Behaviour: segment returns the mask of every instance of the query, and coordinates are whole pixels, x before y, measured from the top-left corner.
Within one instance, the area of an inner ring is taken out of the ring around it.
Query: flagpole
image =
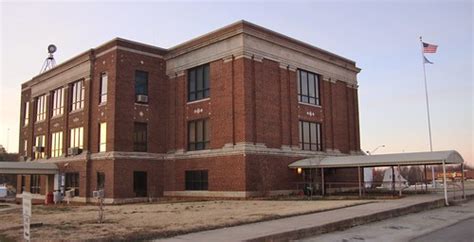
[[[424,48],[422,38],[420,35],[421,53],[421,54],[423,66],[424,79],[425,93],[426,102],[427,114],[428,125],[429,137],[430,150],[431,152],[433,151],[432,144],[431,123],[430,119],[429,102],[428,92],[427,83],[426,72],[425,63],[426,65],[424,54]],[[434,167],[432,166],[431,165],[432,173],[432,183],[435,188],[436,188],[435,177],[434,171]]]

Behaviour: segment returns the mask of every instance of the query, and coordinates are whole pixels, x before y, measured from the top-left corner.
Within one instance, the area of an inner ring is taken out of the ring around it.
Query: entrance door
[[[147,174],[146,172],[136,171],[134,173],[134,192],[136,197],[146,197],[147,195]]]

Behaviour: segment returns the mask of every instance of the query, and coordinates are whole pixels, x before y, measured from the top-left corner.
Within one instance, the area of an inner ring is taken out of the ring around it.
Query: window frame
[[[210,148],[210,121],[209,117],[204,119],[199,119],[188,121],[187,134],[188,151],[205,150]]]
[[[210,64],[209,63],[197,66],[187,70],[187,101],[192,102],[208,98],[210,97]],[[199,88],[199,84],[202,86]]]
[[[148,152],[148,127],[147,123],[141,122],[134,122],[133,139],[133,151],[136,152]]]
[[[100,122],[99,125],[99,144],[98,151],[101,152],[106,152],[107,144],[107,123],[105,122]]]
[[[105,191],[105,185],[106,177],[105,172],[97,172],[96,175],[97,181],[96,179],[97,184],[96,182],[96,188],[97,190],[101,190],[101,189]]]
[[[36,175],[30,175],[30,193],[35,194],[40,194],[41,190],[41,175]]]
[[[297,88],[298,102],[302,103],[306,103],[312,105],[321,106],[321,80],[320,75],[312,72],[301,69],[297,69]],[[310,91],[311,84],[310,86],[310,79],[314,80],[313,85],[313,89],[312,87]],[[306,78],[302,77],[306,76]]]
[[[44,135],[39,135],[35,136],[35,147],[43,147],[43,152],[33,152],[34,154],[35,159],[42,159],[46,158],[46,136]]]
[[[45,94],[42,95],[37,97],[36,100],[37,104],[36,111],[36,122],[40,122],[46,120],[47,112],[47,95]]]
[[[74,111],[78,110],[82,110],[84,107],[85,93],[85,89],[84,80],[80,80],[72,83],[71,86],[72,86],[70,94],[71,94],[70,101],[71,99],[70,108],[71,112]]]
[[[55,117],[63,115],[64,109],[64,96],[65,90],[62,86],[61,88],[55,89],[52,93],[52,117]]]
[[[25,101],[27,102],[24,102],[23,119],[23,125],[24,127],[28,126],[29,122],[29,106],[30,102],[29,101]]]
[[[302,150],[317,151],[323,151],[323,143],[322,128],[322,124],[318,122],[315,122],[300,120],[298,126],[299,124],[299,145]],[[308,132],[309,133],[305,134],[305,126],[309,127],[308,128]],[[310,140],[305,140],[308,139]]]
[[[207,170],[185,170],[185,190],[188,191],[208,191],[209,189],[209,171]]]
[[[137,98],[138,95],[143,95],[148,97],[149,91],[149,73],[146,71],[139,70],[135,70],[135,79],[134,83],[135,87],[135,102],[138,103],[148,103],[148,101],[146,102],[139,102]],[[145,82],[144,85],[146,87],[142,88],[140,87],[141,85],[140,86],[139,80],[140,74],[143,74],[145,78],[144,77]]]
[[[69,130],[70,134],[69,139],[69,148],[78,148],[83,149],[84,134],[83,129],[84,131],[83,127],[74,127]]]
[[[62,131],[58,131],[51,134],[51,157],[59,157],[63,155],[63,133]]]
[[[68,172],[66,173],[65,174],[65,190],[69,190],[72,188],[74,188],[74,196],[79,196],[80,194],[80,176],[79,172]]]
[[[103,104],[107,103],[108,85],[108,74],[105,72],[104,72],[100,74],[100,80],[99,97],[99,104]],[[104,84],[105,82],[105,86]]]

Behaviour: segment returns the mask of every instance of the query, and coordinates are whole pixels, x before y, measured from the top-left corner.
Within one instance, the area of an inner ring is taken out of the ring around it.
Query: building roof
[[[266,40],[275,39],[283,40],[284,46],[290,48],[291,45],[301,47],[304,53],[323,60],[351,70],[358,73],[361,69],[357,67],[355,61],[349,59],[299,40],[290,37],[277,32],[249,22],[244,20],[240,20],[231,24],[205,34],[167,49],[135,41],[119,38],[118,37],[106,42],[95,48],[90,49],[65,61],[46,71],[35,76],[30,80],[23,83],[23,87],[31,85],[56,74],[62,70],[66,70],[75,65],[78,61],[82,61],[92,59],[94,55],[114,46],[120,46],[128,48],[136,49],[140,51],[152,53],[169,58],[190,51],[201,48],[214,42],[222,40],[222,38],[227,38],[231,35],[243,33],[250,34],[260,33]]]
[[[383,154],[377,155],[340,156],[334,156],[322,158],[323,159],[317,157],[304,159],[294,162],[289,165],[290,168],[328,168],[369,167],[386,166],[409,165],[440,164],[444,163],[449,164],[459,164],[464,162],[462,157],[456,150],[449,150],[447,151],[424,152],[404,153]]]
[[[18,174],[25,175],[34,174],[43,175],[52,174],[56,174],[60,171],[59,170],[56,164],[50,163],[28,162],[0,162],[0,174]]]

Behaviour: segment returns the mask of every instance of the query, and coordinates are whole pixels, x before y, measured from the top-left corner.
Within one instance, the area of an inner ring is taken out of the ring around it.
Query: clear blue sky
[[[94,3],[90,2],[76,3],[45,2],[33,3],[1,2],[1,15],[0,143],[12,150],[17,151],[18,141],[20,84],[38,73],[46,56],[47,44],[54,43],[59,47],[55,58],[59,63],[115,37],[122,37],[162,47],[170,47],[241,19],[247,20],[354,60],[362,70],[359,76],[360,125],[362,150],[371,150],[382,144],[386,144],[376,153],[424,151],[429,149],[419,37],[421,34],[425,41],[439,45],[438,53],[426,56],[436,64],[427,66],[427,72],[431,102],[434,150],[455,149],[460,151],[464,158],[473,164],[473,4],[471,0],[459,1],[348,1],[280,2],[192,2]]]

